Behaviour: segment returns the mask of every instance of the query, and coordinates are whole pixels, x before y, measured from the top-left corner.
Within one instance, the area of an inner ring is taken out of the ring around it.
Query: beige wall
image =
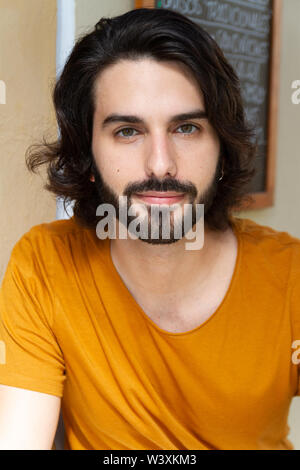
[[[103,16],[108,16],[108,17],[120,15],[134,8],[134,0],[89,0],[88,2],[85,0],[76,0],[76,36],[80,35],[86,32],[90,28],[94,26],[99,20]]]
[[[25,150],[34,140],[41,138],[41,133],[48,130],[54,135],[56,131],[54,116],[51,111],[49,87],[51,79],[55,78],[56,22],[56,0],[0,0],[0,79],[6,83],[6,104],[0,104],[0,209],[1,213],[0,236],[1,241],[0,262],[0,278],[2,279],[13,245],[23,233],[36,224],[55,219],[56,200],[48,193],[41,190],[43,182],[41,177],[32,175],[25,169]]]

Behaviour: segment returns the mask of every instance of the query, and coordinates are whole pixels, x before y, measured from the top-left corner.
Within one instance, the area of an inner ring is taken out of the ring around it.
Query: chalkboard
[[[223,51],[226,57],[236,71],[241,83],[243,101],[248,121],[255,126],[258,151],[255,163],[257,172],[247,190],[253,197],[253,203],[246,208],[255,208],[273,206],[275,176],[277,107],[278,87],[279,52],[279,25],[281,0],[145,0],[136,1],[136,7],[162,8],[176,11],[186,16],[207,31],[216,41]]]

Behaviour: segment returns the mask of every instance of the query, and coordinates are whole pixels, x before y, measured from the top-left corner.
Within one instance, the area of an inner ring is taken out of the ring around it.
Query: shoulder
[[[64,220],[57,220],[47,223],[43,223],[33,226],[22,235],[17,241],[13,247],[11,255],[14,259],[27,253],[30,257],[34,251],[43,252],[56,242],[56,237],[66,238],[75,231],[81,230],[81,228],[77,227],[73,219],[66,219]]]
[[[282,245],[286,246],[291,245],[300,246],[300,239],[291,235],[288,231],[281,231],[273,228],[269,226],[257,223],[252,220],[247,218],[243,218],[233,217],[232,219],[238,230],[247,241],[251,241],[256,244],[267,243],[277,245]]]
[[[96,237],[96,231],[78,224],[73,216],[69,219],[56,220],[48,223],[43,223],[33,226],[19,238],[12,249],[10,263],[19,264],[29,267],[44,269],[49,272],[50,266],[54,264],[54,268],[59,265],[64,264],[76,258],[85,257],[87,249],[91,250],[93,246],[99,252],[104,244]]]
[[[299,249],[300,245],[300,239],[291,235],[288,231],[281,231],[266,225],[259,224],[252,220],[251,219],[234,217],[232,220],[238,232],[246,243],[251,244],[257,248],[266,249],[270,252],[286,249],[291,250]]]
[[[55,220],[51,222],[38,224],[33,226],[20,237],[15,246],[15,247],[24,244],[30,244],[36,249],[38,245],[57,244],[59,239],[66,240],[71,237],[74,236],[79,239],[84,237],[86,233],[89,234],[92,230],[78,224],[75,220],[73,215],[73,217],[66,219]]]
[[[28,231],[24,233],[23,237],[28,238],[32,240],[40,236],[52,237],[59,236],[66,236],[71,233],[77,232],[78,233],[87,229],[79,225],[75,222],[74,215],[72,218],[66,219],[55,220],[51,222],[38,224],[31,227]]]
[[[238,235],[242,241],[244,255],[248,260],[251,258],[257,267],[265,267],[281,280],[286,282],[288,278],[292,283],[296,277],[300,275],[300,239],[285,231],[278,230],[269,226],[257,223],[251,219],[234,217],[232,220]]]

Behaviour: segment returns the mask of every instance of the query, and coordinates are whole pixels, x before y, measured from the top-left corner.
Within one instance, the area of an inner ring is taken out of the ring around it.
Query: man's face
[[[220,143],[216,133],[206,118],[203,96],[195,80],[182,64],[171,62],[159,62],[148,58],[137,61],[122,60],[104,70],[95,82],[95,111],[93,123],[92,151],[96,166],[94,168],[95,184],[103,202],[110,203],[119,211],[118,196],[128,196],[128,208],[134,203],[138,203],[149,223],[149,229],[151,224],[151,207],[162,207],[161,204],[171,205],[176,204],[176,210],[171,211],[171,236],[167,239],[161,239],[161,225],[158,239],[151,238],[151,232],[145,241],[149,243],[172,243],[178,240],[174,236],[174,225],[183,224],[184,204],[193,204],[193,225],[195,221],[195,203],[203,204],[206,214],[214,198],[217,188]],[[173,117],[189,113],[197,113],[192,117],[181,117],[174,120]],[[127,116],[139,118],[134,121]],[[116,118],[111,115],[124,116]]]

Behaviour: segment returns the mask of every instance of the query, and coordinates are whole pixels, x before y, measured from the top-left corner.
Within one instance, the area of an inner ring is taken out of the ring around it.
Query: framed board
[[[241,209],[252,209],[268,207],[274,205],[275,173],[277,142],[277,128],[280,46],[280,32],[281,0],[139,0],[135,0],[135,8],[163,8],[178,11],[205,29],[217,42],[240,78],[243,100],[247,118],[255,126],[258,145],[258,152],[255,162],[256,174],[247,190],[254,201]]]

